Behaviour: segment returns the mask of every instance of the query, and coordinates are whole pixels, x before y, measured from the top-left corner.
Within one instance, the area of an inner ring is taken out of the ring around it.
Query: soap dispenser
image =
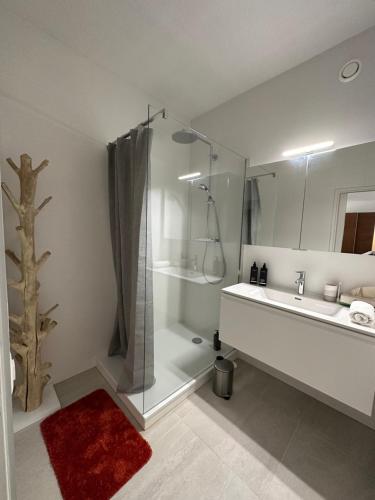
[[[213,347],[215,351],[217,351],[221,350],[221,342],[219,338],[219,330],[216,330],[216,333],[214,334]]]
[[[268,270],[265,263],[264,263],[260,271],[259,285],[262,286],[266,286],[267,284],[267,278]]]
[[[257,285],[258,283],[258,268],[256,264],[256,262],[255,261],[251,267],[250,274],[250,284]]]

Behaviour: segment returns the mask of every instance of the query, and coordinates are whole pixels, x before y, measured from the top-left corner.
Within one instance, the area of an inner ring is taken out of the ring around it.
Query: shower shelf
[[[208,243],[218,243],[221,241],[217,238],[213,239],[214,238],[194,238],[193,241]]]
[[[201,285],[207,284],[207,281],[201,272],[196,271],[176,266],[170,266],[168,267],[163,267],[157,268],[154,267],[153,271],[157,273],[169,276]],[[211,282],[214,282],[220,280],[219,276],[207,275],[207,279]]]

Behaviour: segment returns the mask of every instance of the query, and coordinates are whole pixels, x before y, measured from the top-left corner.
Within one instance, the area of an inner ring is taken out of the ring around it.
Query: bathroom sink
[[[238,284],[224,289],[224,292],[230,293],[271,305],[278,306],[282,306],[286,308],[301,310],[301,312],[305,311],[313,315],[322,315],[328,317],[334,317],[343,309],[339,304],[326,302],[312,295],[297,295],[294,290],[271,288],[264,288],[243,283]]]
[[[314,312],[320,314],[331,316],[333,316],[337,314],[341,308],[338,304],[326,302],[322,300],[300,295],[272,289],[259,289],[258,294],[266,299],[276,302]]]

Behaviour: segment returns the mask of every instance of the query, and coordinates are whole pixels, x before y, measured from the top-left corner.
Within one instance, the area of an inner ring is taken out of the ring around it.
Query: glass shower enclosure
[[[145,286],[152,287],[153,315],[153,345],[154,385],[143,392],[142,412],[145,416],[154,409],[160,408],[188,385],[192,385],[203,375],[209,372],[217,355],[228,356],[233,348],[222,343],[220,352],[213,350],[213,337],[219,326],[220,290],[238,281],[240,264],[243,191],[246,163],[243,157],[220,145],[168,115],[154,120],[149,125],[153,130],[149,158],[149,213],[147,241],[148,255],[147,267],[152,271],[152,278]],[[145,360],[150,358],[149,345],[145,342]],[[158,110],[149,106],[149,118]]]
[[[142,302],[147,313],[138,315],[137,320],[144,330],[143,359],[133,361],[144,369],[144,391],[119,395],[143,427],[147,427],[170,407],[208,379],[217,355],[229,357],[234,349],[223,343],[219,351],[213,349],[213,336],[219,328],[220,292],[222,288],[238,282],[240,265],[243,197],[246,159],[173,118],[168,114],[150,106],[148,110],[149,143],[144,212],[146,219],[140,239],[147,244],[142,246],[144,268],[137,271],[143,280],[141,287],[144,294]],[[123,358],[110,357],[103,360],[101,372],[115,385],[121,375]]]

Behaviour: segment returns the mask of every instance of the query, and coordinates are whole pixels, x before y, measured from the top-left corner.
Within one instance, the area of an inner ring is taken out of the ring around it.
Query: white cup
[[[324,287],[323,297],[325,301],[335,302],[337,298],[338,289],[338,285],[336,284],[326,284]]]

